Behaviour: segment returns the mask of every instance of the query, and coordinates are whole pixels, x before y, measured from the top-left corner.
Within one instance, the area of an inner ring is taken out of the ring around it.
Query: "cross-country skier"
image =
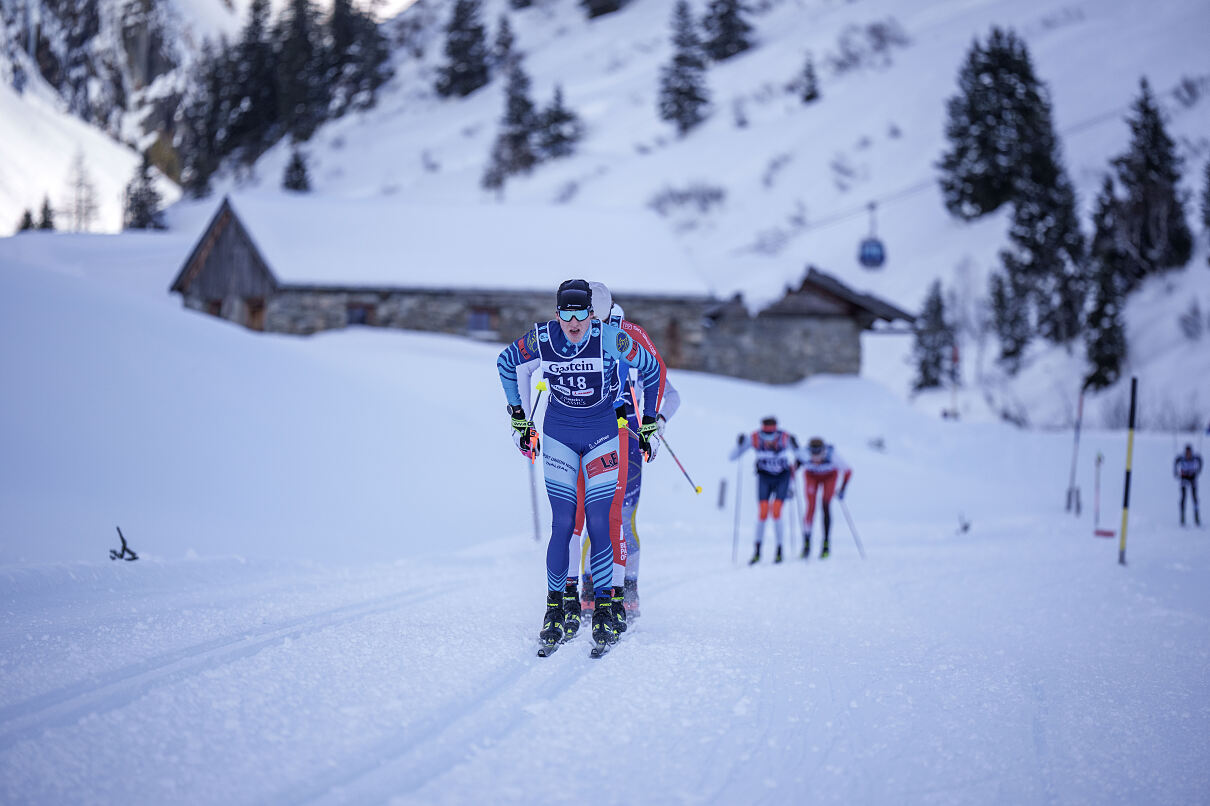
[[[757,494],[759,507],[755,535],[755,551],[748,564],[754,564],[760,560],[763,535],[766,519],[772,514],[777,545],[774,562],[779,564],[783,559],[783,534],[781,512],[785,499],[791,491],[798,441],[793,435],[778,428],[776,417],[768,416],[761,420],[761,429],[750,434],[739,434],[737,444],[730,456],[730,460],[736,460],[750,448],[756,451]]]
[[[627,546],[624,579],[614,579],[614,614],[619,617],[617,627],[623,632],[626,628],[626,619],[637,617],[640,611],[637,584],[639,571],[640,543],[636,527],[636,513],[641,490],[642,456],[636,439],[630,439],[621,522],[622,538]],[[656,358],[660,365],[662,383],[657,408],[658,433],[662,436],[666,421],[674,415],[680,404],[679,394],[666,377],[666,367],[652,340],[642,327],[625,319],[623,309],[614,303],[608,287],[601,282],[590,282],[594,315],[622,329]],[[581,550],[581,536],[583,528],[582,488],[576,526],[569,550],[569,564],[565,607],[569,630],[574,630],[581,615],[580,603],[575,599],[582,556],[586,561],[586,550]],[[637,384],[637,371],[632,368],[622,384],[623,399],[626,406],[629,428],[635,433],[640,425],[636,415],[645,402],[642,387]],[[590,570],[585,562],[583,574],[585,607],[592,606]]]
[[[615,564],[624,564],[619,531],[610,525],[619,522],[627,455],[627,429],[619,428],[617,406],[620,396],[619,365],[636,368],[647,399],[637,437],[644,455],[652,456],[660,375],[658,361],[621,329],[590,317],[591,294],[587,281],[576,279],[561,283],[556,296],[557,318],[536,325],[500,353],[497,364],[518,449],[532,461],[538,452],[537,430],[522,406],[517,367],[524,366],[529,374],[539,366],[551,391],[542,429],[546,447],[543,458],[545,480],[552,511],[552,533],[547,552],[548,599],[540,636],[541,654],[550,654],[564,638],[564,598],[569,542],[575,522],[577,484],[583,479],[596,601],[592,627],[595,655],[605,651],[618,638],[612,614],[611,580]]]
[[[1176,457],[1174,465],[1174,476],[1180,480],[1180,517],[1181,525],[1185,526],[1185,506],[1187,489],[1191,492],[1194,520],[1196,525],[1200,526],[1200,517],[1197,490],[1197,478],[1203,467],[1202,457],[1194,452],[1191,444],[1186,444],[1184,453]]]
[[[810,556],[810,541],[818,491],[822,490],[823,540],[820,555],[820,559],[830,557],[829,539],[831,522],[830,505],[834,492],[842,501],[853,471],[830,444],[826,444],[821,437],[812,437],[809,441],[805,452],[800,452],[798,457],[805,472],[804,483],[806,502],[806,511],[804,517],[804,543],[801,557],[805,559]],[[841,489],[835,490],[839,479]]]

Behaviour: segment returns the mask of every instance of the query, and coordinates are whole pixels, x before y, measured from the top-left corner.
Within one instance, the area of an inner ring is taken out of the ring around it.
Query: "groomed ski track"
[[[117,633],[138,636],[124,664],[72,679],[70,646],[89,621],[61,627],[41,608],[17,612],[7,628],[6,679],[37,656],[59,676],[52,686],[27,677],[20,697],[0,707],[0,799],[9,804],[81,801],[156,803],[182,796],[191,803],[401,803],[528,802],[543,781],[572,793],[605,786],[609,803],[971,802],[1196,801],[1205,790],[1207,631],[1189,580],[1210,566],[1204,542],[1198,541],[1198,569],[1181,564],[1152,569],[1166,584],[1140,583],[1117,568],[1098,541],[1063,542],[1058,532],[1001,525],[979,547],[923,534],[895,546],[869,536],[870,561],[862,563],[843,527],[833,536],[833,557],[736,568],[729,563],[729,535],[718,530],[700,544],[685,527],[652,525],[642,616],[605,658],[589,660],[590,640],[578,637],[547,660],[532,656],[542,605],[541,590],[485,589],[485,572],[532,576],[537,547],[510,552],[493,563],[364,570],[329,581],[322,605],[253,625],[238,623],[268,600],[300,602],[325,583],[313,569],[281,569],[274,593],[242,583],[222,587],[229,564],[214,560],[171,595],[189,597],[188,585],[215,585],[222,603],[205,613],[205,633],[176,643],[172,621],[158,626],[153,614],[169,602],[145,590],[123,589],[130,570],[117,565],[81,606]],[[607,784],[582,777],[596,753],[625,769]],[[1098,599],[1081,593],[1095,584],[1115,593]],[[1188,543],[1201,535],[1175,531],[1163,539]],[[169,580],[182,570],[167,563],[156,571]]]

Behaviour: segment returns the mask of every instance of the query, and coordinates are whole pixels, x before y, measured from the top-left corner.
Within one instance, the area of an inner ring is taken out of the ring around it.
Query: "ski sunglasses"
[[[581,309],[583,310],[559,310],[558,314],[561,320],[568,323],[574,319],[578,321],[583,321],[587,319],[589,315],[589,310]]]

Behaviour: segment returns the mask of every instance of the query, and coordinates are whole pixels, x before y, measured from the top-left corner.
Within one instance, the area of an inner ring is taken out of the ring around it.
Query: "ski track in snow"
[[[116,670],[99,674],[79,683],[0,709],[0,746],[34,737],[51,728],[69,725],[84,717],[121,708],[146,695],[151,689],[171,684],[186,677],[199,675],[284,642],[301,638],[313,632],[343,627],[365,617],[394,610],[405,605],[437,596],[442,588],[435,587],[420,591],[389,595],[269,625],[264,628],[222,637],[152,657]]]

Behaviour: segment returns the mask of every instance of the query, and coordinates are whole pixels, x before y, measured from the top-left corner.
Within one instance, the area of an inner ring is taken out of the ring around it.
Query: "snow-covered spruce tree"
[[[531,7],[533,3],[533,0],[509,0],[509,7],[515,10],[520,10]]]
[[[514,51],[515,39],[507,15],[500,14],[492,49],[492,65],[495,70],[507,71],[514,57]]]
[[[1001,351],[998,361],[1010,375],[1015,375],[1019,370],[1026,349],[1031,339],[1031,329],[1027,293],[1015,285],[1013,279],[999,272],[992,272],[989,282],[992,327],[1000,342]]]
[[[739,0],[711,0],[702,22],[705,33],[703,45],[708,56],[715,61],[720,62],[749,49],[752,45],[752,27],[744,18],[744,8]]]
[[[508,176],[529,172],[538,163],[537,139],[538,117],[533,103],[529,96],[530,80],[519,60],[514,60],[509,69],[505,101],[505,110],[499,131],[493,145],[486,171],[481,184],[486,188],[497,190]]]
[[[49,201],[49,196],[43,198],[45,199],[41,207],[38,225],[38,229],[43,230],[55,230],[54,213]]]
[[[1210,243],[1210,160],[1208,160],[1205,167],[1204,174],[1203,192],[1201,200],[1201,212],[1203,233],[1206,235],[1208,243]],[[1207,261],[1210,262],[1210,255],[1208,255]]]
[[[124,210],[123,221],[124,229],[166,229],[161,208],[163,198],[155,186],[151,171],[150,159],[145,155],[134,177],[126,187],[124,197]]]
[[[18,225],[18,231],[21,232],[35,229],[36,226],[31,209],[25,209]]]
[[[329,108],[331,114],[339,116],[349,109],[365,109],[374,106],[377,90],[393,75],[389,64],[390,48],[372,14],[358,9],[352,0],[334,0],[328,22],[328,53],[327,80],[331,101]]]
[[[940,182],[947,209],[962,220],[973,220],[993,211],[1013,199],[1021,166],[1026,163],[1038,133],[1032,126],[1040,118],[1034,109],[1046,103],[1024,42],[1012,31],[993,27],[986,44],[974,41],[958,76],[959,91],[947,101],[946,135],[949,146],[938,165],[941,171]]]
[[[1127,347],[1121,317],[1121,312],[1127,293],[1138,281],[1137,266],[1123,248],[1121,226],[1118,220],[1120,209],[1112,178],[1107,175],[1097,199],[1093,217],[1094,234],[1090,254],[1090,262],[1093,273],[1093,297],[1086,330],[1087,353],[1091,368],[1087,381],[1093,389],[1103,388],[1117,380]]]
[[[798,81],[799,96],[803,104],[812,103],[820,98],[818,81],[812,55],[808,52],[803,70]]]
[[[1009,235],[1009,247],[1000,253],[1004,269],[1018,287],[1026,291],[1034,305],[1039,333],[1054,343],[1068,344],[1079,334],[1087,287],[1087,268],[1084,237],[1079,228],[1074,191],[1061,166],[1053,164],[1047,167],[1035,168],[1030,177],[1019,183],[1019,197],[1015,203]]]
[[[459,96],[464,97],[485,85],[489,81],[488,52],[485,29],[480,20],[481,9],[479,0],[456,0],[451,18],[446,28],[444,51],[447,60],[446,64],[439,68],[435,89],[441,97]]]
[[[1187,223],[1178,184],[1180,177],[1181,160],[1165,128],[1146,78],[1140,81],[1140,95],[1134,103],[1128,121],[1131,131],[1131,141],[1127,152],[1113,161],[1123,193],[1121,222],[1128,247],[1149,274],[1185,265],[1191,255],[1193,239]]]
[[[182,184],[186,194],[193,198],[202,198],[210,194],[210,178],[217,169],[229,146],[229,126],[232,117],[231,96],[233,85],[232,51],[224,43],[216,49],[209,40],[205,40],[198,58],[195,63],[176,117],[175,145],[183,161]]]
[[[1085,334],[1086,354],[1091,367],[1084,383],[1092,389],[1102,389],[1114,383],[1120,375],[1121,364],[1126,355],[1127,347],[1121,313],[1128,291],[1139,283],[1138,266],[1123,248],[1121,228],[1119,221],[1120,209],[1112,177],[1107,175],[1096,200],[1093,215],[1094,232],[1089,252],[1089,264],[1091,272],[1091,306],[1086,319]]]
[[[584,129],[581,120],[575,112],[565,106],[562,90],[560,86],[556,85],[551,103],[538,115],[537,142],[540,159],[560,158],[574,153],[576,143],[582,138]]]
[[[504,184],[507,177],[503,167],[506,158],[504,145],[502,140],[498,135],[493,144],[485,171],[480,181],[481,187],[487,190],[495,191],[498,197],[502,198]]]
[[[230,68],[230,113],[226,141],[219,154],[236,154],[245,163],[251,164],[279,134],[278,67],[270,25],[270,0],[253,0],[249,6],[248,19],[234,48]]]
[[[914,360],[917,368],[917,375],[912,388],[916,391],[940,387],[947,374],[945,365],[950,361],[955,337],[954,330],[946,318],[944,301],[940,281],[935,280],[928,291],[922,313],[915,326]]]
[[[311,188],[305,159],[298,148],[293,148],[290,159],[283,174],[282,187],[287,190],[298,192],[309,192]]]
[[[318,9],[312,0],[289,0],[279,19],[275,35],[278,45],[278,114],[283,133],[292,135],[295,141],[307,140],[327,116],[330,97],[327,70],[329,55],[325,49]]]
[[[623,0],[580,0],[580,4],[586,11],[589,19],[618,11],[623,6]]]
[[[674,123],[681,137],[705,120],[709,107],[709,94],[705,83],[706,59],[696,32],[693,17],[687,0],[677,0],[672,17],[672,35],[673,53],[672,60],[661,69],[658,103],[658,112],[661,119]]]

